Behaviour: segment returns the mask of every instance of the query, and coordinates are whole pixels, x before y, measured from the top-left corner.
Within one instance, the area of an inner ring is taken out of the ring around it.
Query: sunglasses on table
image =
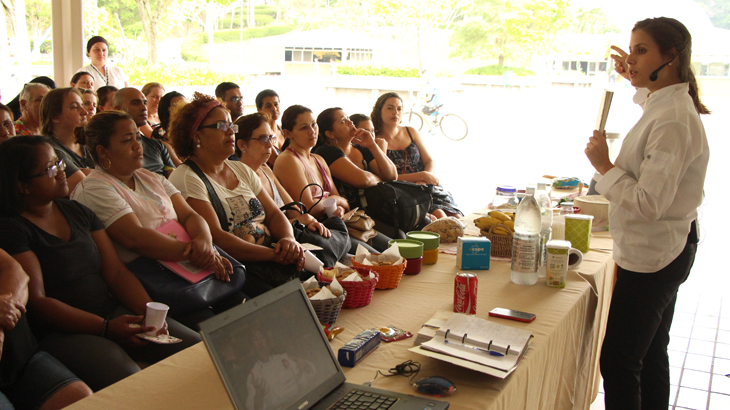
[[[230,123],[221,121],[214,124],[207,125],[203,126],[200,126],[199,129],[205,128],[216,129],[223,130],[221,131],[227,132],[229,129],[236,133],[238,132],[239,128],[237,124]]]
[[[58,174],[66,169],[66,163],[61,159],[60,159],[52,165],[47,168],[42,172],[28,176],[28,179],[31,179],[44,176],[48,176],[50,178],[55,178]]]

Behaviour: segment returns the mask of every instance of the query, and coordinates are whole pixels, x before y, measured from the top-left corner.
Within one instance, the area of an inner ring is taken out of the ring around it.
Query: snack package
[[[328,340],[330,341],[334,340],[334,338],[345,330],[343,327],[336,327],[333,325],[322,325],[325,334]]]
[[[381,340],[384,342],[392,342],[401,340],[409,338],[413,336],[411,332],[392,326],[387,327],[382,327],[374,329],[380,332],[381,336]]]
[[[423,228],[422,231],[438,233],[440,236],[440,243],[451,243],[456,242],[458,238],[463,236],[465,227],[461,221],[454,217],[445,217],[435,221]]]
[[[405,259],[401,257],[398,245],[394,243],[386,251],[379,255],[371,253],[359,244],[356,252],[355,261],[364,265],[377,266],[383,266],[398,265],[404,263]]]

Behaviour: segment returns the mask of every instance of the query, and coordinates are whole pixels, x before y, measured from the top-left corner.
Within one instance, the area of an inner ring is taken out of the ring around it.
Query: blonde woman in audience
[[[40,107],[43,97],[48,93],[50,89],[47,85],[40,83],[29,83],[24,86],[20,96],[20,108],[22,116],[15,121],[15,127],[16,135],[40,135]]]
[[[159,83],[155,82],[151,82],[146,84],[142,87],[141,91],[147,100],[147,107],[148,113],[147,124],[140,128],[140,130],[146,137],[150,138],[154,129],[155,128],[160,125],[160,118],[158,113],[160,100],[165,94],[165,88]]]
[[[196,92],[193,100],[173,111],[169,133],[176,153],[189,159],[172,173],[170,180],[194,210],[206,220],[213,236],[214,243],[246,266],[247,278],[243,291],[250,296],[256,296],[287,281],[298,278],[304,262],[304,251],[295,239],[291,224],[264,189],[256,174],[245,164],[228,160],[235,150],[235,132],[238,128],[231,120],[231,114],[217,99]],[[210,184],[211,193],[205,182]],[[276,247],[269,246],[276,241]]]
[[[40,136],[20,136],[0,145],[0,220],[0,246],[18,261],[30,278],[28,310],[32,313],[31,327],[39,339],[40,348],[54,356],[96,392],[140,370],[136,362],[154,363],[201,341],[196,333],[171,319],[166,321],[171,335],[181,338],[183,342],[176,344],[151,344],[135,335],[144,332],[164,333],[167,329],[132,325],[143,323],[147,303],[152,301],[136,277],[122,264],[101,222],[93,211],[77,202],[65,198],[70,194],[63,169],[65,165],[48,142],[48,138]]]
[[[74,88],[58,88],[49,92],[42,100],[40,109],[41,131],[42,135],[48,136],[59,158],[64,160],[66,165],[65,172],[70,191],[95,167],[95,163],[88,148],[78,138],[83,138],[83,132],[75,132],[76,128],[86,126],[88,113],[83,107],[83,103],[80,91]]]

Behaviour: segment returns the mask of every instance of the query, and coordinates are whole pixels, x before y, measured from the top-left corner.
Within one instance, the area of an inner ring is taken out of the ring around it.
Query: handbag
[[[151,298],[156,301],[161,302],[169,306],[169,314],[172,316],[196,311],[204,309],[223,300],[242,289],[246,280],[246,271],[243,265],[216,246],[216,250],[232,264],[233,272],[230,276],[230,282],[225,282],[217,279],[215,275],[211,275],[197,283],[192,284],[165,267],[156,260],[145,257],[139,257],[127,265],[128,269],[135,274]]]
[[[357,210],[345,223],[350,236],[362,242],[367,242],[378,234],[374,227],[376,222],[362,210]]]
[[[395,181],[379,182],[377,185],[359,190],[361,208],[374,218],[405,232],[419,229],[428,224],[430,220],[427,215],[432,206],[431,185],[421,185],[405,181]]]
[[[464,216],[463,212],[456,207],[458,204],[455,203],[453,198],[449,191],[445,189],[440,185],[433,185],[431,192],[433,202],[433,206],[436,208],[442,209],[450,213],[459,215]]]

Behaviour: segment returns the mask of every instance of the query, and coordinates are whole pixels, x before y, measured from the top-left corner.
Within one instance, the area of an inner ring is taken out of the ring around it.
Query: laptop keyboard
[[[341,409],[353,409],[363,410],[367,409],[376,410],[374,409],[383,410],[388,409],[398,401],[398,397],[387,396],[365,391],[353,389],[344,396],[329,408],[330,410]]]

